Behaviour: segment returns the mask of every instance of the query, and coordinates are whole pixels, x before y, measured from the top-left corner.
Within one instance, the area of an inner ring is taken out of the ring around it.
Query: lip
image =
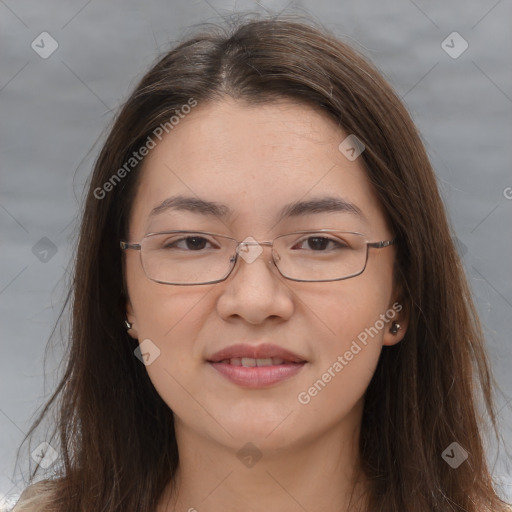
[[[296,363],[306,362],[306,360],[298,355],[288,350],[273,344],[262,344],[258,345],[242,344],[237,344],[225,348],[215,353],[208,358],[208,362],[217,363],[227,359],[238,358],[247,358],[262,359],[275,357],[283,359],[285,362]]]
[[[297,374],[308,361],[298,355],[277,345],[267,344],[256,345],[238,344],[222,349],[211,356],[206,360],[213,368],[230,381],[240,386],[250,388],[261,388],[268,387],[288,379]],[[274,364],[266,366],[257,366],[251,367],[231,365],[228,360],[241,358],[262,359],[277,358],[283,360],[283,364]]]

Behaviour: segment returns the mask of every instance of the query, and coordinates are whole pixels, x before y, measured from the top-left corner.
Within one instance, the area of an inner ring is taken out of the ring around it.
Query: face
[[[142,268],[139,251],[127,249],[125,270],[128,290],[127,318],[134,325],[130,332],[152,354],[146,369],[158,393],[174,413],[178,441],[185,431],[237,449],[249,440],[260,447],[292,446],[319,437],[329,429],[358,427],[364,394],[374,372],[382,347],[399,342],[405,331],[405,320],[399,314],[393,283],[394,247],[370,248],[365,272],[347,280],[327,282],[295,282],[282,277],[273,262],[270,247],[260,246],[263,250],[253,262],[240,257],[232,273],[225,281],[213,284],[185,286],[167,285],[149,280]],[[138,243],[147,233],[175,230],[189,230],[225,234],[241,242],[249,236],[258,241],[270,241],[282,234],[305,230],[332,229],[363,233],[371,243],[394,238],[367,177],[360,157],[350,161],[337,147],[349,135],[323,114],[302,105],[286,101],[254,107],[229,99],[214,103],[200,104],[147,155],[131,212],[128,242]],[[285,205],[313,201],[327,197],[342,200],[356,208],[302,210],[301,214],[279,217]],[[224,205],[217,213],[173,207],[163,201],[177,195]],[[217,352],[243,344],[242,353],[236,351],[216,357]],[[389,333],[393,319],[403,325],[398,334]],[[250,368],[253,364],[271,367]]]

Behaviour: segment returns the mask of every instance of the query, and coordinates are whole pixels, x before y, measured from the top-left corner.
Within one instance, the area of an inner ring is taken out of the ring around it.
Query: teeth
[[[229,364],[234,366],[255,367],[270,366],[275,365],[279,365],[284,363],[283,359],[276,357],[271,358],[262,358],[258,359],[250,358],[233,358],[229,360]]]
[[[272,358],[267,358],[265,359],[258,359],[257,358],[256,363],[258,367],[263,366],[271,366],[273,363]]]

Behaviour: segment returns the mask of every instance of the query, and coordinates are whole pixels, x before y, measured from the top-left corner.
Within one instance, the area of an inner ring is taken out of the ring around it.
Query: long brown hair
[[[165,487],[174,478],[179,461],[173,425],[173,413],[157,393],[145,369],[133,353],[137,343],[126,334],[122,263],[119,240],[124,238],[140,165],[134,165],[118,180],[107,182],[147,141],[153,132],[192,99],[200,103],[228,96],[252,104],[287,98],[316,107],[365,144],[362,160],[398,241],[396,276],[410,320],[403,342],[383,349],[378,366],[366,393],[360,440],[362,467],[370,483],[368,511],[505,511],[505,503],[496,496],[486,463],[480,415],[485,413],[496,430],[491,377],[479,322],[452,238],[434,174],[419,135],[404,106],[376,69],[354,50],[323,29],[308,23],[281,18],[249,19],[230,27],[215,26],[202,30],[163,56],[139,83],[118,114],[95,165],[87,195],[77,250],[73,283],[71,339],[62,380],[30,430],[28,438],[53,405],[58,404],[57,432],[61,462],[55,477],[51,511],[117,511],[154,510]],[[440,455],[455,441],[468,452],[468,459],[455,470]],[[476,410],[479,397],[484,410]]]

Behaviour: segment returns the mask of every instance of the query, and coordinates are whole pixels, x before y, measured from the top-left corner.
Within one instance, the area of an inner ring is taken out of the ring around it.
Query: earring
[[[401,328],[400,324],[396,322],[393,322],[391,327],[390,328],[390,333],[394,335],[398,333],[398,332]]]
[[[127,320],[124,321],[126,329],[129,330],[132,328],[133,324],[131,323]]]

